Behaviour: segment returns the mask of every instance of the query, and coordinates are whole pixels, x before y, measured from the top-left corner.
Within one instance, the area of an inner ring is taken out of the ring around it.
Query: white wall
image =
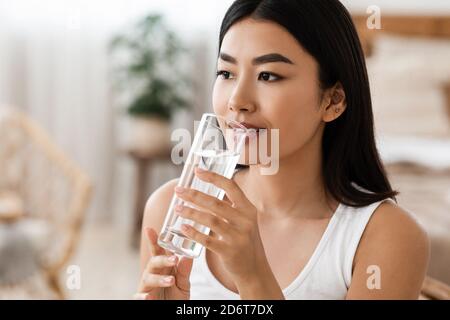
[[[124,134],[112,102],[108,72],[107,43],[112,35],[137,18],[150,12],[159,12],[165,15],[168,23],[194,52],[197,59],[185,67],[198,75],[195,100],[198,115],[209,107],[210,87],[213,73],[218,30],[221,19],[231,1],[220,1],[200,0],[193,1],[109,0],[82,1],[66,0],[0,0],[0,104],[14,105],[29,112],[52,136],[68,155],[78,163],[92,177],[96,193],[88,216],[95,218],[109,218],[114,215],[122,222],[128,222],[132,205],[134,187],[132,162],[124,155],[118,142]],[[160,167],[161,172],[156,172],[152,185],[154,187],[162,183],[170,173]],[[185,126],[190,119],[183,117],[174,124]]]
[[[381,13],[404,14],[443,14],[441,15],[450,14],[450,1],[446,0],[394,0],[396,1],[388,0],[340,0],[349,10],[356,12],[365,12],[368,6],[375,5],[381,8]]]

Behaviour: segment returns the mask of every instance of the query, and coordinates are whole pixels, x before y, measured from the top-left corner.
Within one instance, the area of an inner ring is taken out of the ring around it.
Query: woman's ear
[[[346,107],[346,101],[345,92],[341,84],[339,81],[336,85],[329,89],[327,89],[323,97],[322,102],[323,114],[322,119],[326,122],[330,122],[336,119],[345,111]]]

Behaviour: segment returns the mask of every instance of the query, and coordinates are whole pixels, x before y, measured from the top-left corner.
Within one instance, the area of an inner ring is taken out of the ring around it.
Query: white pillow
[[[398,88],[402,87],[409,90],[413,88],[422,89],[426,87],[432,88],[445,82],[450,80],[450,40],[446,39],[414,37],[387,35],[382,34],[374,38],[373,49],[373,56],[367,60],[379,71],[383,70],[389,72],[389,78],[399,80],[388,84]]]
[[[442,86],[446,81],[450,81],[450,40],[445,40],[381,35],[374,40],[374,55],[367,59],[367,65],[371,89],[376,128],[377,132],[383,135],[415,135],[433,137],[443,137],[450,136],[450,124],[446,110],[446,102]]]

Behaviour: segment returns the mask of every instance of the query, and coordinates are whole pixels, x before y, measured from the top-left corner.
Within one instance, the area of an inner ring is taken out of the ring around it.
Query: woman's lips
[[[246,136],[245,141],[248,142],[250,138],[252,140],[258,137],[259,135],[260,130],[266,130],[266,128],[252,127],[246,127]],[[239,131],[244,130],[242,127],[236,127],[238,126],[231,127],[233,126],[228,125],[229,128],[233,130]]]
[[[239,122],[240,125],[245,127],[247,129],[252,129],[256,131],[259,131],[261,129],[267,129],[264,127],[260,126],[244,122]],[[228,125],[229,127],[234,129],[235,128],[239,129],[241,127],[239,127],[233,123],[228,123]]]
[[[252,129],[258,132],[259,132],[260,129],[267,129],[264,127],[259,125],[243,122],[240,124],[244,126],[248,129]]]

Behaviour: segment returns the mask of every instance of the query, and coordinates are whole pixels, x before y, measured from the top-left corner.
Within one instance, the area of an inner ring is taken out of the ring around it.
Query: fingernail
[[[183,193],[185,190],[185,188],[178,186],[176,188],[175,186],[175,191],[178,193]]]
[[[172,283],[173,279],[173,277],[167,277],[163,278],[162,282],[166,284],[168,284]]]
[[[176,262],[177,258],[175,255],[173,256],[171,256],[168,258],[169,262],[173,263]]]
[[[175,211],[180,212],[183,210],[183,205],[176,205],[175,207]]]
[[[149,294],[137,293],[135,295],[134,293],[133,299],[136,300],[142,300],[146,299],[146,298],[148,295]]]

